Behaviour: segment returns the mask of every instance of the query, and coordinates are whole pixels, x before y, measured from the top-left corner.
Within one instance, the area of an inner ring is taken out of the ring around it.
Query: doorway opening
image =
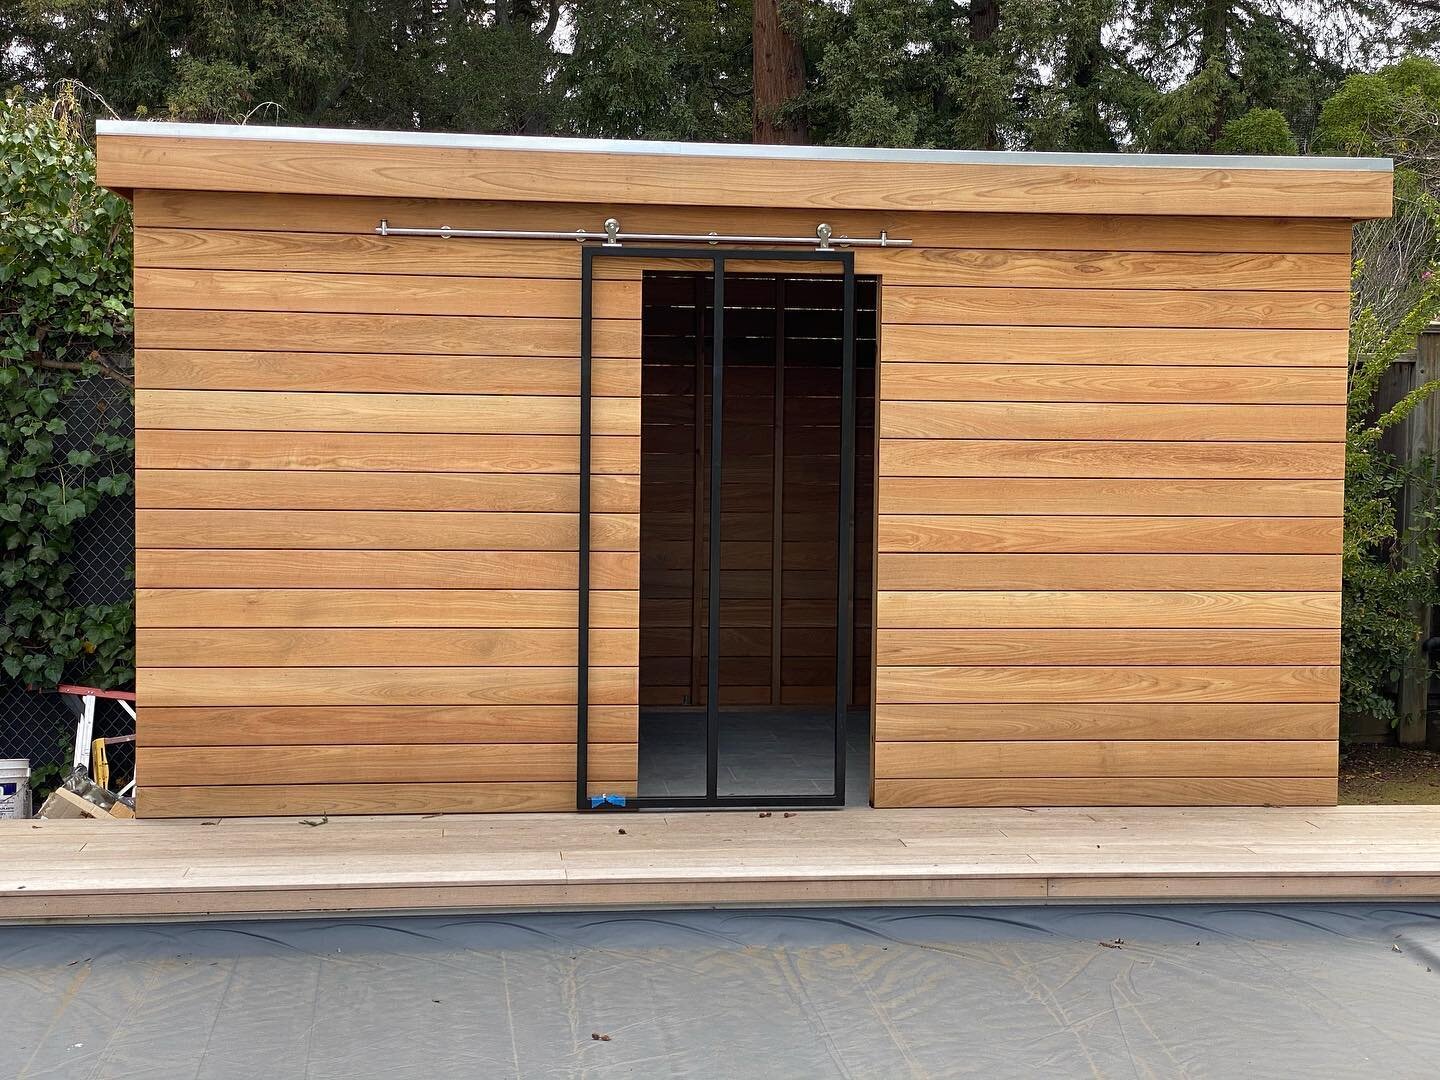
[[[715,273],[651,271],[643,279],[640,561],[639,794],[641,805],[866,805],[870,786],[877,280],[835,274],[791,273],[785,261],[753,263],[747,258],[744,273],[724,268],[720,328],[717,334]],[[718,526],[718,571],[711,566]]]

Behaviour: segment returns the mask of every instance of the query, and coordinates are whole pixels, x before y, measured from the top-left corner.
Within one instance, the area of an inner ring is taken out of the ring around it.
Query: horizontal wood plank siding
[[[202,390],[348,392],[575,397],[579,391],[580,367],[578,357],[500,357],[444,355],[392,355],[381,353],[301,353],[278,351],[243,351],[157,349],[141,351],[144,390]],[[638,397],[640,372],[630,359],[601,358],[592,367],[592,394],[601,397]]]
[[[457,510],[464,511],[566,512],[577,505],[579,480],[575,475],[500,473],[358,472],[244,471],[142,469],[137,479],[143,495],[137,498],[138,509],[224,509],[238,505],[261,509]],[[627,476],[592,477],[592,509],[599,513],[634,513],[639,511],[638,478]]]
[[[874,635],[877,806],[1333,802],[1350,220],[1388,207],[1388,182],[1356,174],[1106,171],[1104,192],[1065,169],[937,180],[921,169],[787,171],[748,163],[725,177],[585,155],[583,177],[557,154],[533,163],[425,150],[384,171],[349,150],[327,164],[291,144],[166,148],[162,139],[101,139],[102,178],[136,190],[137,565],[142,815],[567,810],[574,805],[579,423],[579,258],[574,244],[377,237],[374,224],[590,230],[612,213],[634,231],[809,233],[822,216],[840,233],[905,236],[914,247],[857,251],[857,272],[881,278]],[[640,266],[609,260],[597,272],[592,416],[590,789],[633,794],[637,781],[640,515]],[[726,546],[727,567],[743,575],[750,557],[739,534]],[[655,610],[646,627],[689,626],[689,610]],[[747,608],[737,599],[724,613],[742,652]]]
[[[555,590],[427,589],[210,589],[137,589],[137,627],[311,627],[342,626],[552,628],[576,626],[578,607],[575,588]],[[632,590],[591,590],[591,625],[608,628],[638,627],[638,601]]]
[[[532,744],[373,746],[294,746],[257,748],[153,748],[148,767],[157,785],[170,786],[185,783],[222,786],[237,784],[410,783],[523,782],[527,783],[572,782],[576,767],[574,742]],[[623,743],[596,746],[589,768],[596,781],[622,781],[634,771],[633,748]]]
[[[579,356],[579,318],[330,313],[136,308],[135,315],[136,348],[208,349],[295,352],[336,352],[543,358]],[[596,319],[594,333],[594,356],[635,359],[638,348],[638,320]]]
[[[857,252],[860,274],[876,261],[893,285],[987,286],[1000,276],[1010,286],[1044,288],[1093,287],[1116,289],[1259,289],[1347,292],[1334,284],[1350,272],[1340,228],[1331,228],[1338,245],[1334,252],[1301,252],[1303,223],[1260,222],[1254,230],[1255,252],[1203,251],[1206,236],[1192,224],[1189,237],[1165,236],[1196,251],[1056,250],[994,250],[995,246],[1031,240],[1073,245],[1088,235],[1105,244],[1146,244],[1139,234],[1129,237],[1104,219],[1069,218],[1047,227],[1045,217],[1014,218],[1004,222],[976,214],[967,219],[970,247],[946,245],[942,226],[930,219],[870,224],[856,219],[852,232],[923,230],[927,246],[887,251],[876,258],[867,249]],[[580,277],[572,249],[546,241],[495,239],[481,245],[458,244],[441,238],[334,234],[313,231],[331,221],[343,200],[327,200],[324,214],[306,219],[306,232],[280,232],[246,229],[205,228],[141,227],[135,233],[135,266],[167,270],[232,271],[303,271],[346,274],[373,274],[379,262],[392,274],[575,280]],[[699,214],[646,206],[646,220],[665,232],[696,229]],[[807,228],[808,221],[787,224],[774,213],[750,212],[754,220],[739,226],[754,231]],[[601,277],[624,272],[602,261],[594,270]],[[575,208],[576,221],[586,221],[596,212],[589,205]],[[144,192],[140,197],[147,208],[166,193]],[[1266,245],[1296,247],[1295,253],[1262,251]],[[718,210],[730,221],[741,210]],[[457,208],[451,203],[443,211],[452,219]]]
[[[1330,589],[1339,574],[1338,556],[1296,555],[1120,555],[1020,553],[891,553],[887,555],[878,585],[881,590],[945,590],[961,583],[985,582],[991,589],[1024,590],[1194,591],[1205,590],[1305,591]]]
[[[382,548],[411,551],[503,551],[574,550],[578,548],[578,513],[402,511],[265,511],[229,509],[221,511],[181,510],[141,510],[137,512],[137,547],[184,549],[279,548],[283,549]],[[592,548],[602,551],[638,551],[638,519],[632,514],[594,514],[591,519]]]
[[[106,135],[98,143],[99,181],[109,187],[479,199],[552,202],[584,201],[601,193],[621,203],[856,209],[1049,212],[1083,214],[1166,215],[1177,210],[1203,216],[1254,215],[1355,218],[1390,215],[1390,174],[1357,170],[1109,166],[1011,163],[959,164],[798,159],[781,162],[721,154],[706,156],[396,145],[345,144]]]
[[[137,425],[147,429],[346,432],[403,432],[429,434],[577,434],[581,423],[578,397],[503,395],[456,395],[156,390],[136,391]],[[592,403],[592,430],[599,435],[639,436],[639,398],[596,398]]]
[[[904,779],[1093,777],[1097,778],[1186,776],[1229,777],[1325,777],[1334,773],[1339,759],[1336,741],[1114,741],[1088,740],[1040,742],[898,742],[882,746],[876,768],[878,780]]]
[[[569,810],[574,804],[578,637],[579,257],[574,245],[481,246],[481,272],[458,274],[425,245],[312,244],[309,230],[174,228],[148,218],[144,196],[137,217],[137,628],[143,815],[340,812],[349,805],[380,810]],[[637,779],[640,315],[639,273],[625,268],[597,282],[592,421],[590,778],[604,790],[634,794]]]
[[[876,627],[875,804],[881,806],[1251,803],[1333,802],[1339,682],[1339,589],[1346,380],[1346,260],[1283,280],[1227,275],[1203,248],[1181,253],[1167,224],[1153,230],[1147,255],[1117,245],[1104,257],[1072,250],[912,249],[894,261],[910,269],[882,284]],[[1231,220],[1231,251],[1266,243],[1245,221]]]
[[[464,229],[572,230],[597,228],[607,215],[620,217],[626,230],[677,233],[710,232],[720,220],[738,232],[753,235],[807,234],[816,226],[814,210],[736,206],[725,200],[701,207],[677,205],[662,198],[629,207],[602,190],[588,191],[582,201],[551,203],[420,197],[413,192],[391,197],[333,196],[322,199],[285,191],[254,193],[221,187],[202,190],[167,190],[153,182],[135,186],[137,265],[217,267],[230,265],[211,255],[185,263],[147,256],[146,231],[155,228],[174,238],[180,230],[199,230],[212,239],[219,230],[266,234],[280,249],[244,247],[244,268],[295,270],[346,268],[315,262],[309,251],[324,252],[338,244],[360,254],[398,255],[413,261],[396,264],[396,272],[431,271],[437,250],[466,265],[483,265],[486,253],[439,238],[380,238],[374,231],[381,217],[398,226],[440,221]],[[1280,216],[1249,216],[1240,224],[1224,217],[1175,216],[1143,217],[1105,215],[1096,208],[1085,214],[1054,214],[1042,205],[1028,205],[1018,212],[981,212],[947,215],[911,210],[863,211],[839,210],[827,218],[837,235],[879,235],[921,239],[915,251],[955,249],[995,252],[1098,253],[1262,255],[1322,254],[1341,257],[1330,262],[1332,275],[1315,287],[1335,288],[1334,280],[1348,281],[1352,221]],[[909,255],[894,248],[885,251],[857,250],[857,272],[878,273],[897,255],[907,262],[950,257]],[[485,247],[497,258],[517,260],[517,249]],[[182,238],[165,245],[170,248],[195,244]],[[510,276],[513,268],[487,276]],[[341,239],[327,241],[326,234],[340,234]],[[225,242],[210,240],[211,251]],[[574,253],[567,243],[559,252]]]
[[[161,707],[277,705],[533,705],[574,704],[577,699],[577,672],[571,667],[551,665],[546,667],[424,668],[386,667],[378,669],[289,667],[271,668],[154,668],[148,672],[147,698]],[[637,681],[633,666],[592,669],[590,679],[590,699],[598,705],[636,705]]]
[[[1339,786],[1336,777],[1166,777],[1090,777],[1086,776],[943,779],[876,779],[874,787],[876,805],[891,807],[1056,806],[1335,805]]]
[[[323,706],[257,706],[240,709],[210,706],[148,707],[146,746],[249,746],[415,744],[575,743],[576,709],[568,705],[397,705]],[[590,706],[587,727],[595,743],[635,743],[637,715],[632,706]]]
[[[1163,441],[1131,442],[1109,440],[883,439],[879,450],[881,467],[889,476],[970,477],[1071,477],[1076,478],[1311,479],[1336,477],[1343,468],[1344,443],[1272,443],[1250,442],[1212,443]]]
[[[579,561],[575,550],[396,550],[382,549],[244,548],[229,549],[151,548],[137,552],[136,583],[140,589],[190,587],[220,589],[324,588],[564,590],[575,587]],[[592,551],[590,571],[591,587],[601,590],[623,590],[631,585],[638,570],[638,553],[631,551]],[[448,538],[437,532],[435,544]],[[411,537],[421,543],[421,534]]]

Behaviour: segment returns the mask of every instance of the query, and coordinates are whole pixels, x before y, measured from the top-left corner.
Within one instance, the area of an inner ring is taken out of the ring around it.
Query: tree
[[[973,0],[967,5],[908,0],[856,0],[844,6],[818,5],[807,19],[805,36],[814,74],[808,103],[815,137],[820,141],[1101,152],[1134,149],[1199,153],[1214,151],[1219,143],[1288,149],[1292,137],[1275,126],[1276,115],[1309,133],[1321,103],[1343,76],[1343,68],[1325,53],[1308,25],[1282,0],[1082,0],[1059,6],[1036,0]]]
[[[189,0],[178,3],[132,0],[99,5],[52,0],[25,5],[2,18],[14,44],[3,61],[9,80],[42,91],[60,78],[78,79],[122,115],[234,122],[261,111],[268,122],[496,131],[547,131],[554,126],[557,101],[555,39],[565,5],[556,0],[448,0],[442,3],[405,0]]]
[[[580,135],[711,141],[748,141],[753,133],[750,70],[751,7],[747,4],[715,0],[677,0],[673,3],[637,3],[632,0],[580,0],[571,7],[575,30],[572,52],[559,65],[565,92],[565,128]]]
[[[1027,112],[1027,144],[1034,149],[1113,152],[1119,149],[1120,141],[1115,118],[1122,114],[1127,79],[1123,62],[1105,43],[1105,30],[1118,13],[1112,0],[1077,0],[1058,29],[1053,47],[1059,56],[1052,79],[1033,89]]]
[[[23,0],[0,8],[0,75],[36,93],[74,78],[107,100],[119,115],[341,126],[734,140],[784,138],[826,143],[1093,151],[1136,150],[1210,152],[1219,147],[1289,147],[1272,113],[1282,114],[1298,148],[1312,150],[1320,106],[1350,72],[1377,68],[1401,46],[1431,49],[1440,35],[1439,0],[917,0],[286,0]]]
[[[1000,148],[1017,138],[1024,71],[1019,40],[1004,25],[999,5],[986,0],[970,7],[917,0],[857,0],[849,6],[810,5],[800,31],[814,72],[812,89],[805,102],[813,139],[831,144]]]
[[[1136,9],[1133,48],[1137,66],[1154,88],[1154,96],[1134,135],[1137,145],[1155,152],[1211,153],[1224,137],[1227,125],[1256,108],[1279,110],[1304,143],[1310,141],[1320,105],[1344,77],[1344,67],[1322,47],[1316,22],[1305,18],[1305,9],[1283,0],[1141,0]]]
[[[1318,142],[1323,149],[1350,154],[1387,154],[1396,160],[1395,214],[1388,220],[1362,223],[1355,232],[1355,268],[1351,328],[1343,562],[1342,705],[1346,713],[1398,721],[1391,691],[1397,672],[1417,657],[1424,605],[1440,602],[1440,518],[1435,460],[1402,462],[1384,451],[1381,438],[1432,393],[1440,392],[1440,382],[1418,387],[1394,406],[1382,411],[1375,404],[1381,381],[1390,366],[1414,348],[1418,336],[1440,316],[1440,124],[1440,65],[1414,57],[1371,74],[1352,75],[1322,109]],[[1401,519],[1401,498],[1407,487],[1420,512]]]
[[[1217,153],[1228,154],[1293,155],[1298,153],[1298,144],[1283,113],[1274,108],[1256,108],[1226,123],[1214,148]]]
[[[783,18],[780,0],[753,0],[752,37],[753,101],[752,141],[756,143],[804,143],[806,130],[802,115],[788,108],[803,94],[806,84],[804,50]]]
[[[238,120],[260,101],[279,101],[293,122],[313,122],[324,115],[332,87],[338,82],[346,49],[345,9],[340,0],[191,0],[179,4],[143,0],[139,3],[91,4],[58,3],[26,5],[14,31],[16,63],[23,81],[52,82],[57,75],[78,79],[123,115],[158,115],[201,120]]]

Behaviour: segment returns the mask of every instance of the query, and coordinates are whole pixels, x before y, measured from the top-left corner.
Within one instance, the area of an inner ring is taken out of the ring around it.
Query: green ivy
[[[42,690],[55,687],[68,665],[84,660],[88,680],[115,687],[133,681],[133,602],[78,607],[69,597],[75,527],[105,498],[132,493],[133,438],[109,420],[85,447],[67,449],[67,401],[85,380],[109,377],[128,386],[132,343],[131,231],[129,205],[96,185],[93,154],[79,128],[80,111],[71,91],[52,99],[29,103],[13,97],[0,104],[0,440],[6,453],[0,471],[0,585],[5,615],[0,627],[0,666],[5,676]]]

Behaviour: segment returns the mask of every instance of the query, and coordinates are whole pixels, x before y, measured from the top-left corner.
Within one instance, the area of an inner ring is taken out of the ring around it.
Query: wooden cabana
[[[1388,160],[1117,156],[708,145],[101,122],[99,179],[135,201],[140,815],[148,816],[540,810],[640,806],[1324,804],[1336,800],[1341,525],[1351,224],[1391,212]]]

